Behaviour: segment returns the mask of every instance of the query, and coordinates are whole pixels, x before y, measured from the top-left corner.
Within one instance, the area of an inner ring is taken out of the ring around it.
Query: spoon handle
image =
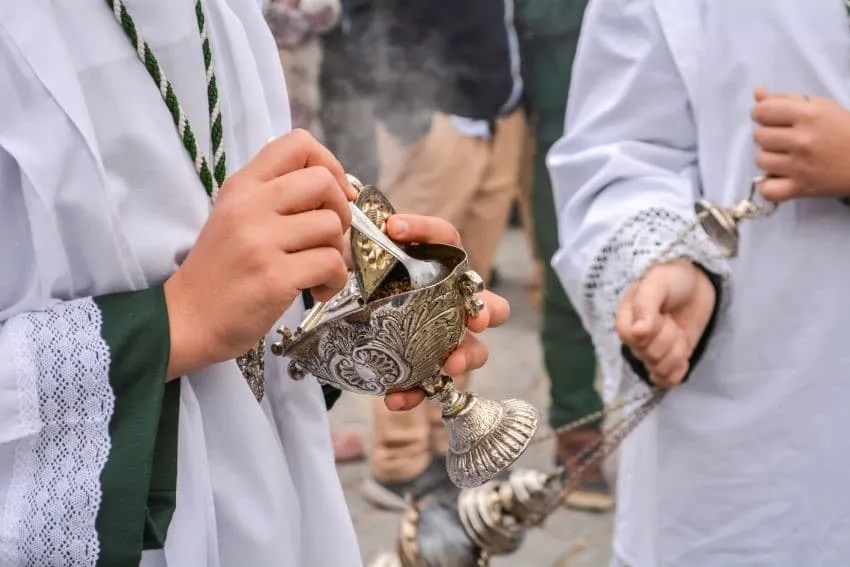
[[[409,258],[406,253],[402,250],[373,223],[364,212],[353,203],[349,201],[349,205],[352,215],[352,219],[351,223],[353,227],[381,248],[393,256],[402,263],[406,263]]]

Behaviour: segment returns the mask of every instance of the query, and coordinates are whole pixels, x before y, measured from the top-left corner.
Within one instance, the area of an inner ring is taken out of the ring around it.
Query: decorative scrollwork
[[[462,339],[465,326],[463,303],[455,286],[445,285],[425,293],[421,291],[403,296],[403,306],[389,300],[372,311],[367,318],[348,318],[336,321],[322,333],[315,348],[306,356],[299,357],[305,368],[321,382],[364,394],[380,395],[392,390],[408,389],[439,372],[441,365]]]
[[[389,392],[421,387],[439,402],[450,439],[446,465],[448,476],[459,487],[477,486],[489,480],[515,462],[527,447],[537,427],[537,411],[527,403],[515,400],[498,403],[455,391],[449,378],[440,374],[448,356],[460,345],[466,329],[467,318],[478,314],[483,305],[476,296],[483,288],[483,281],[474,271],[469,271],[465,251],[448,245],[423,244],[415,247],[417,255],[442,262],[451,271],[447,277],[427,287],[414,289],[399,284],[403,276],[397,272],[387,275],[390,279],[381,283],[381,294],[360,295],[359,300],[332,311],[325,309],[308,315],[295,334],[285,334],[274,354],[291,357],[290,372],[296,380],[310,373],[321,383],[357,393],[379,396]]]

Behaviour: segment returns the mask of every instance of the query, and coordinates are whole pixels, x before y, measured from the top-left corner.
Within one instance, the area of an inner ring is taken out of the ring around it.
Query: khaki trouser
[[[500,240],[506,227],[511,204],[518,194],[519,167],[525,134],[525,119],[522,111],[517,111],[499,120],[492,140],[475,139],[459,133],[444,114],[435,114],[429,134],[410,148],[404,148],[379,123],[377,139],[381,171],[378,185],[390,199],[397,211],[442,217],[458,227],[473,269],[488,281]],[[441,422],[439,407],[430,401],[409,412],[389,412],[380,398],[373,402],[373,429],[370,459],[372,476],[380,480],[393,482],[409,480],[424,471],[434,454],[445,454],[448,446],[447,434]],[[467,379],[463,376],[456,381],[458,388],[465,388]]]
[[[544,266],[537,253],[534,233],[532,207],[531,200],[534,181],[535,159],[537,144],[534,134],[534,124],[530,123],[525,132],[523,148],[519,173],[519,190],[517,199],[523,231],[533,264],[532,273],[526,285],[529,298],[534,308],[539,310],[542,300],[542,289]]]

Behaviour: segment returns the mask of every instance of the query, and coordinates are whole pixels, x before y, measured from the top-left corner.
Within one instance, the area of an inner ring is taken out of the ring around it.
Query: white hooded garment
[[[116,413],[122,397],[110,387],[110,373],[120,363],[103,337],[108,317],[92,297],[154,287],[174,272],[193,244],[209,213],[209,201],[157,89],[104,0],[0,0],[0,507],[0,566],[95,566],[104,545],[123,546],[125,541],[100,541],[114,525],[101,525],[96,519],[114,495],[102,489],[100,476],[121,447],[112,445],[111,429],[125,417]],[[295,382],[286,375],[286,360],[266,355],[266,397],[258,404],[232,360],[198,372],[180,380],[176,470],[176,507],[162,548],[143,551],[143,566],[202,567],[352,567],[361,565],[358,547],[335,469],[323,396],[314,379]],[[228,168],[231,173],[249,161],[271,136],[284,134],[290,126],[286,91],[276,50],[257,0],[204,0],[218,84]],[[127,0],[126,5],[175,88],[203,152],[210,153],[206,76],[192,0]],[[304,312],[299,301],[280,322],[294,327]],[[140,332],[135,339],[141,348],[149,337]]]
[[[771,218],[744,224],[739,259],[722,263],[697,233],[675,251],[727,277],[718,322],[707,351],[685,385],[675,389],[622,447],[614,547],[618,563],[635,567],[840,567],[850,562],[850,358],[847,347],[850,312],[850,208],[833,199],[803,199],[783,204]],[[561,249],[552,262],[594,338],[606,374],[606,399],[635,386],[635,377],[625,372],[612,322],[623,290],[653,255],[693,219],[693,202],[701,196],[728,206],[746,195],[757,171],[750,115],[756,85],[772,91],[824,96],[850,108],[850,26],[843,1],[645,0],[590,0],[572,80],[565,135],[548,156],[558,208]]]

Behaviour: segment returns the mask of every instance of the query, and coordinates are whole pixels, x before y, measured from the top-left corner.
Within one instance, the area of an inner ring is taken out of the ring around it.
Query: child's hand
[[[756,157],[756,164],[767,174],[767,179],[759,185],[764,198],[777,202],[800,197],[850,197],[850,113],[834,101],[825,98],[771,93],[760,87],[755,92],[756,103],[752,111],[752,118],[756,124],[754,139],[760,150]]]

